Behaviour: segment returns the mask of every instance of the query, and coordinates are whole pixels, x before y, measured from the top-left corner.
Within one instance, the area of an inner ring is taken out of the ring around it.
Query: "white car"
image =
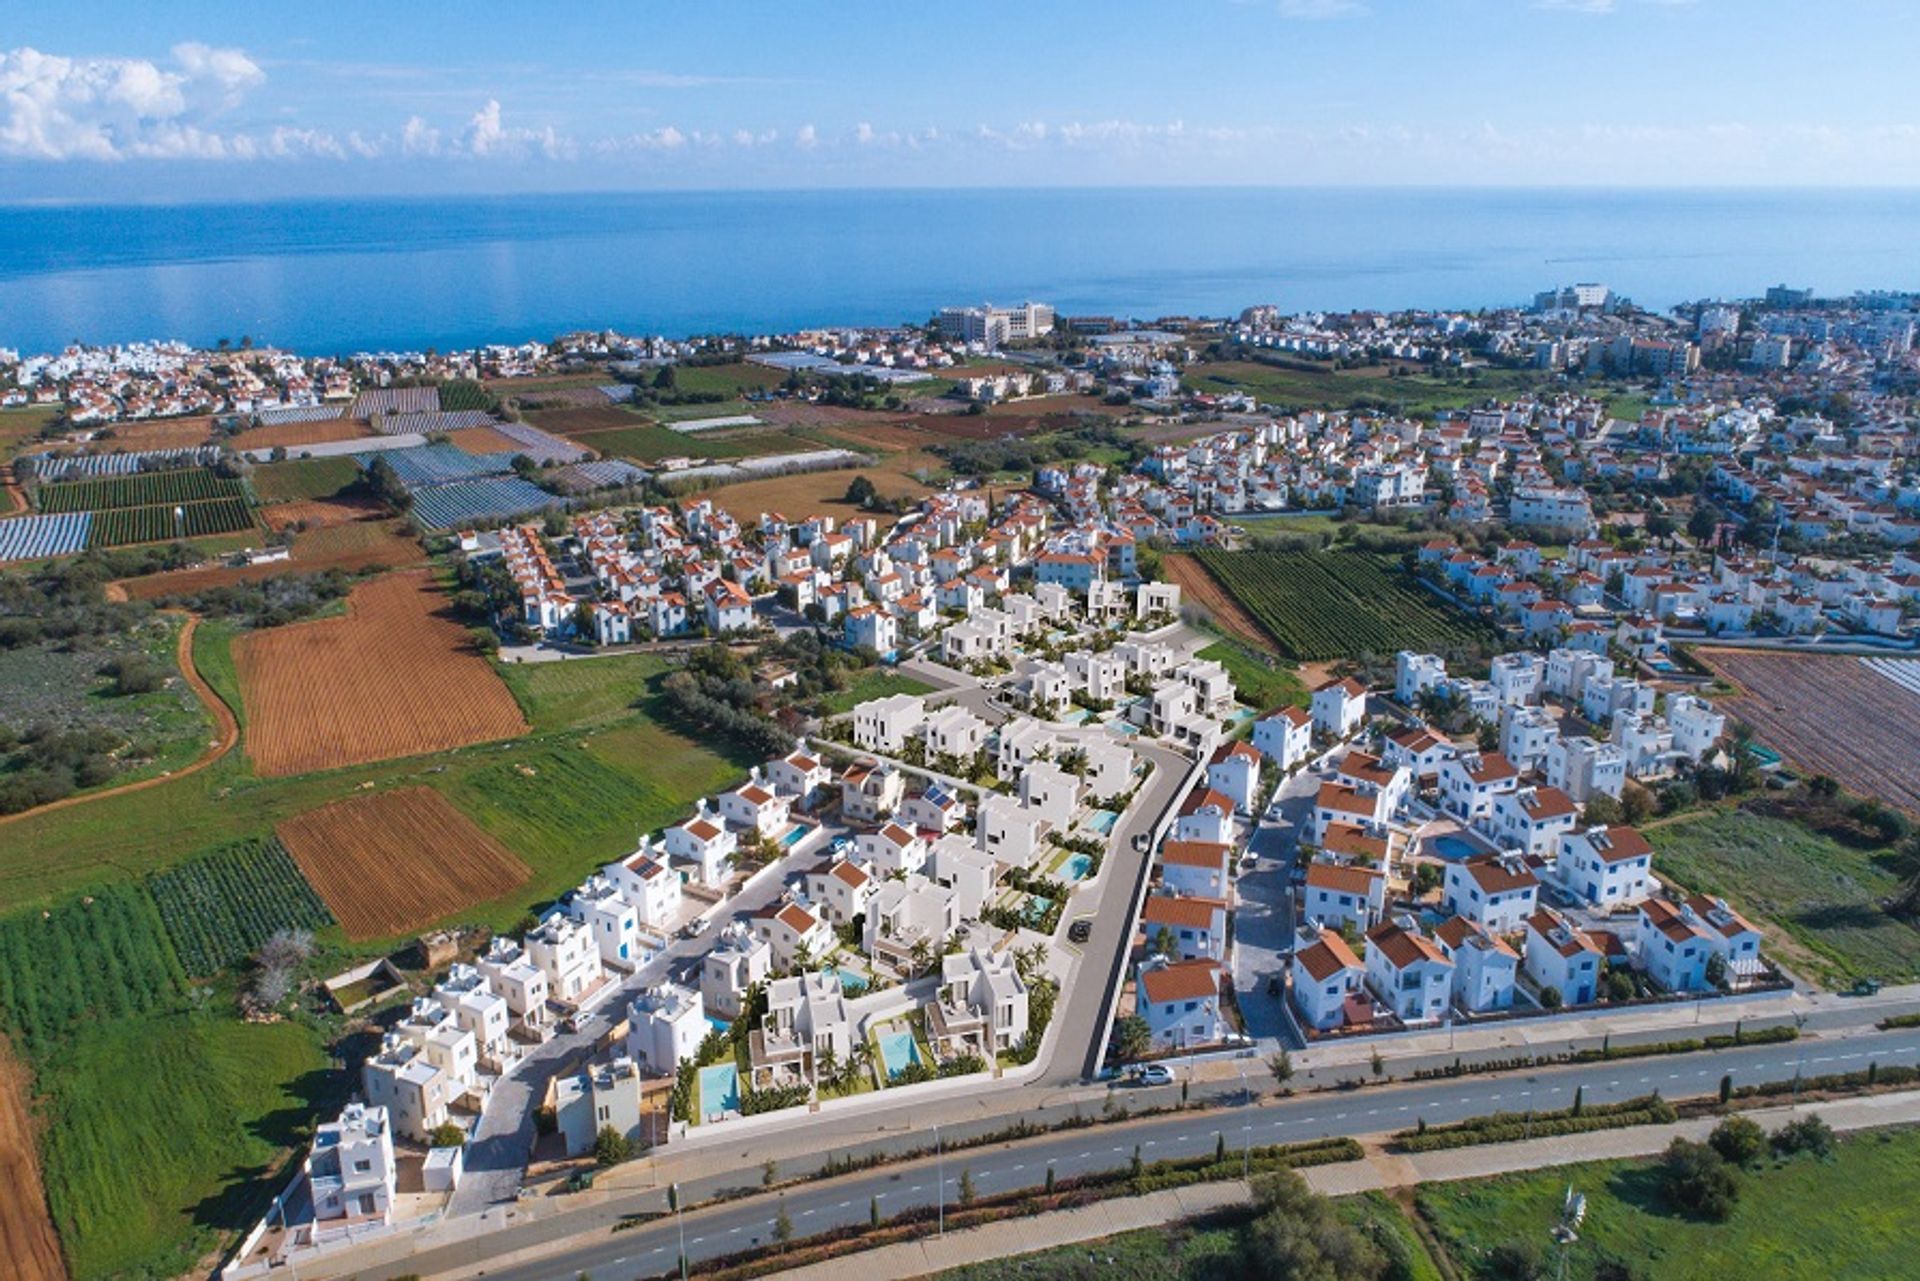
[[[1161,1064],[1150,1064],[1139,1069],[1136,1078],[1142,1086],[1165,1086],[1173,1083],[1174,1077],[1171,1069]]]

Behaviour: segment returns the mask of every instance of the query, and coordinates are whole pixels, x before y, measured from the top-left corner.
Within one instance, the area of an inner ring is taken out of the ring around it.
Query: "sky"
[[[330,0],[326,6],[151,0],[4,1],[0,21],[0,201],[128,201],[660,189],[1200,185],[1911,186],[1920,178],[1920,2],[1900,0],[981,0],[964,6],[794,0],[623,0],[620,4]]]

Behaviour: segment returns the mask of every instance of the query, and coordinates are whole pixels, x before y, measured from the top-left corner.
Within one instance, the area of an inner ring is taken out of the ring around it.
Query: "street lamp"
[[[1243,1124],[1243,1181],[1250,1179],[1250,1150],[1251,1120],[1250,1115]],[[1251,1107],[1250,1087],[1248,1083],[1246,1065],[1243,1059],[1239,1065],[1243,1089],[1243,1106]]]
[[[933,1127],[936,1146],[936,1170],[938,1234],[944,1238],[944,1172],[943,1157],[938,1124]]]
[[[675,1215],[679,1239],[680,1272],[682,1281],[687,1281],[689,1265],[684,1232],[684,1221],[682,1211],[682,1200],[680,1196],[677,1182],[670,1184],[670,1198]]]
[[[1796,1040],[1799,1044],[1799,1048],[1793,1092],[1793,1103],[1797,1105],[1798,1094],[1801,1086],[1805,1063],[1805,1041],[1802,1033],[1807,1016],[1803,1013],[1794,1013],[1793,1018],[1796,1030]]]

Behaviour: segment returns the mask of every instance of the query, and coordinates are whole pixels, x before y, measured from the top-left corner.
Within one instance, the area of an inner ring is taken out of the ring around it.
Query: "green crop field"
[[[1550,376],[1530,371],[1487,370],[1475,372],[1463,381],[1436,378],[1420,372],[1395,377],[1379,369],[1344,371],[1290,368],[1249,360],[1207,362],[1191,367],[1182,380],[1190,390],[1205,393],[1247,393],[1266,403],[1297,409],[1344,409],[1373,404],[1391,406],[1399,412],[1430,414],[1436,410],[1466,407],[1486,399],[1523,393],[1551,381]]]
[[[1366,654],[1386,655],[1403,648],[1431,650],[1482,646],[1492,639],[1491,629],[1426,590],[1394,558],[1359,552],[1227,552],[1205,549],[1196,555],[1209,572],[1267,631],[1283,655],[1296,661],[1315,661]]]
[[[40,511],[50,513],[93,511],[191,503],[220,499],[246,500],[246,485],[239,479],[222,477],[204,468],[186,469],[52,483],[36,487],[35,498]]]
[[[498,664],[498,668],[536,733],[562,727],[594,724],[628,713],[638,701],[657,693],[660,682],[672,666],[659,655],[644,653],[555,662]]]
[[[1718,811],[1650,827],[1657,873],[1693,891],[1717,895],[1782,936],[1783,961],[1805,977],[1838,988],[1863,976],[1903,983],[1920,977],[1920,928],[1886,914],[1880,903],[1899,888],[1899,877],[1889,868],[1892,850],[1855,847],[1787,819],[1738,810]]]
[[[1747,1281],[1872,1281],[1913,1275],[1910,1203],[1892,1190],[1920,1186],[1920,1132],[1909,1131],[1860,1135],[1841,1141],[1832,1160],[1795,1159],[1743,1173],[1738,1204],[1726,1223],[1711,1223],[1676,1214],[1664,1204],[1655,1167],[1642,1161],[1601,1162],[1468,1182],[1425,1185],[1418,1193],[1418,1207],[1467,1278],[1493,1278],[1485,1252],[1518,1237],[1546,1244],[1546,1228],[1556,1222],[1569,1184],[1588,1198],[1579,1241],[1567,1254],[1568,1281],[1596,1281],[1606,1263],[1626,1263],[1632,1276],[1674,1281],[1714,1281],[1735,1276]],[[1556,1276],[1557,1260],[1544,1275]]]
[[[161,919],[188,974],[207,976],[245,959],[278,930],[302,928],[312,930],[332,924],[334,918],[276,837],[240,842],[157,873],[147,878],[147,887],[160,912]]]
[[[356,483],[360,476],[360,467],[351,457],[326,457],[265,464],[256,467],[251,478],[255,494],[263,501],[311,500],[332,497]]]
[[[675,367],[674,379],[675,389],[682,392],[717,393],[731,397],[750,391],[766,390],[779,387],[786,381],[786,373],[771,368],[742,361],[713,365],[679,365]]]
[[[89,547],[107,547],[236,533],[251,528],[254,523],[252,512],[244,499],[230,497],[182,504],[119,508],[95,512],[89,538]]]
[[[498,408],[499,400],[479,382],[471,379],[453,379],[439,385],[439,402],[441,410],[450,412],[472,410],[492,411]]]

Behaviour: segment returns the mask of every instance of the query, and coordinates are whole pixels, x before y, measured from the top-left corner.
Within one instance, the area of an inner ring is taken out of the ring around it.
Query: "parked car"
[[[1073,922],[1069,927],[1068,936],[1069,941],[1078,944],[1083,944],[1087,942],[1090,936],[1091,928],[1091,921],[1087,919],[1080,919]]]
[[[1138,1069],[1135,1079],[1143,1086],[1149,1087],[1171,1085],[1175,1079],[1171,1069],[1161,1064],[1150,1064]]]

